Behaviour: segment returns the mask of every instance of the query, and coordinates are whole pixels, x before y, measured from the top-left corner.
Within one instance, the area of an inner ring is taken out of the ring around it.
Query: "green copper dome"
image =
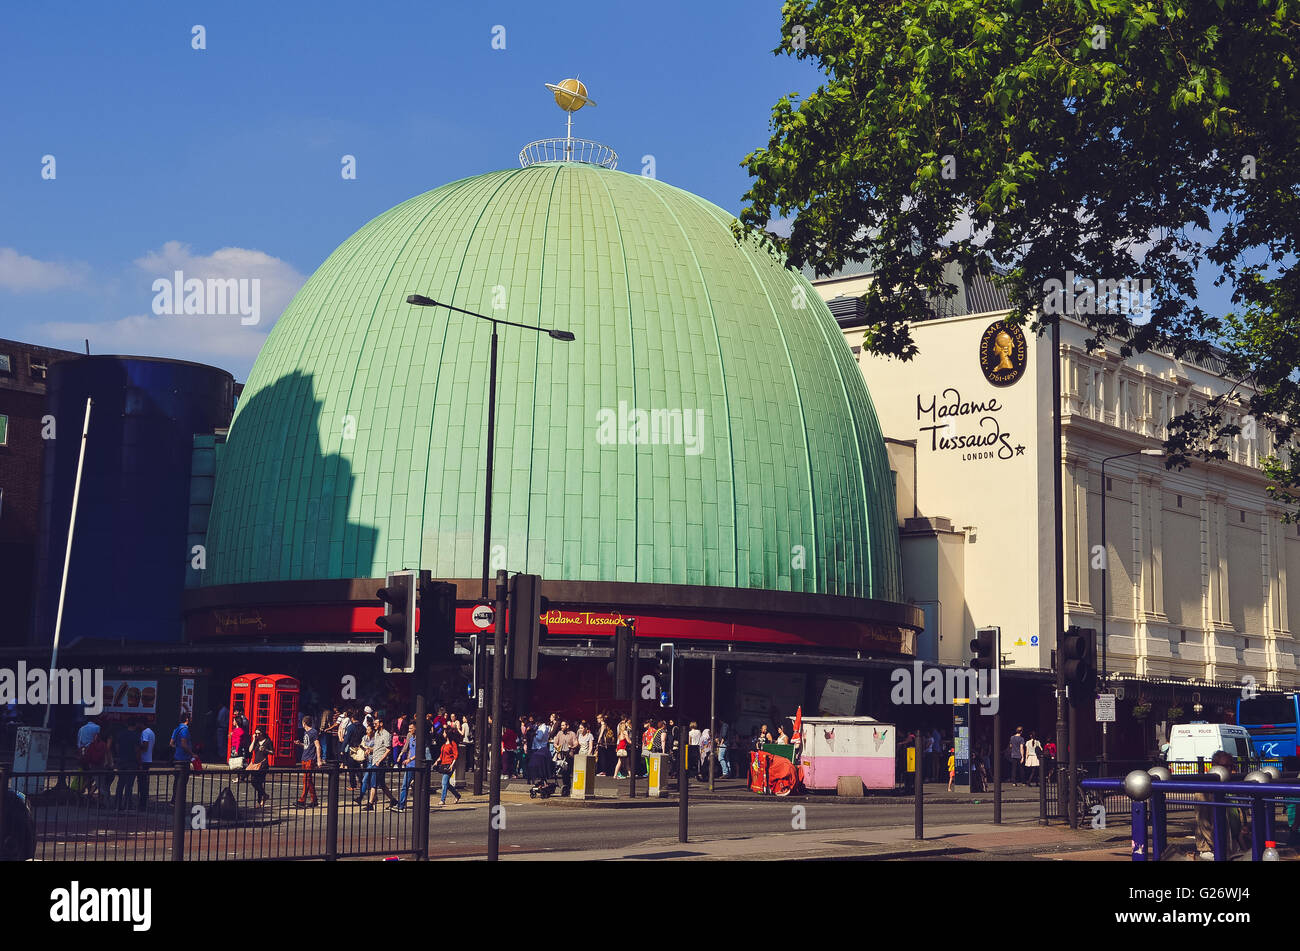
[[[494,566],[555,580],[660,583],[791,590],[901,601],[894,495],[886,453],[870,397],[834,319],[806,280],[752,244],[737,245],[727,212],[696,196],[649,178],[576,163],[547,163],[460,180],[408,200],[368,223],[333,252],[287,307],[255,362],[219,461],[203,585],[307,579],[382,577],[387,570],[422,567],[443,578],[473,578],[481,574],[487,389],[491,327],[485,320],[405,302],[412,292],[499,318],[573,331],[576,343],[510,327],[501,328],[492,531]]]

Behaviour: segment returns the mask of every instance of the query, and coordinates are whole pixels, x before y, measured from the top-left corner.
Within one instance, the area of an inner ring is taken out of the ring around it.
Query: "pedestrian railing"
[[[1293,806],[1300,802],[1300,781],[1274,782],[1269,772],[1252,770],[1244,781],[1226,781],[1211,773],[1204,776],[1193,773],[1174,776],[1169,769],[1164,776],[1136,769],[1122,779],[1085,779],[1081,785],[1086,789],[1113,795],[1122,795],[1129,804],[1132,830],[1132,857],[1134,861],[1159,861],[1169,846],[1169,813],[1175,808],[1201,810],[1212,824],[1210,842],[1216,862],[1226,860],[1233,853],[1229,837],[1229,809],[1249,811],[1252,860],[1260,861],[1268,841],[1277,842],[1276,812],[1278,805]]]
[[[134,770],[14,772],[0,768],[0,784],[25,793],[35,818],[38,861],[182,861],[334,859],[369,856],[428,856],[429,779],[435,776],[429,764],[418,769],[348,770],[333,764],[319,769],[273,768],[249,772],[220,769],[193,770],[187,763]],[[375,805],[369,810],[360,790],[375,781]],[[402,810],[389,810],[390,798],[405,802]]]

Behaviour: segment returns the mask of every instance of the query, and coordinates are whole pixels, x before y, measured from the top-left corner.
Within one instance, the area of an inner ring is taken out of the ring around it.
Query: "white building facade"
[[[1196,363],[1153,352],[1121,359],[1114,340],[1101,352],[1087,350],[1088,328],[1067,316],[1061,330],[1064,570],[1067,623],[1102,630],[1102,491],[1106,492],[1106,665],[1112,677],[1225,686],[1243,684],[1294,689],[1300,681],[1294,632],[1300,631],[1300,591],[1290,592],[1289,579],[1300,581],[1300,526],[1283,524],[1281,507],[1268,498],[1260,461],[1274,449],[1269,431],[1241,416],[1242,434],[1228,445],[1229,459],[1194,463],[1184,470],[1166,470],[1163,456],[1136,454],[1161,448],[1169,419],[1233,387],[1212,360]],[[1003,660],[1013,672],[1051,669],[1055,624],[1051,338],[1005,326],[1005,308],[917,322],[911,329],[920,353],[908,362],[862,353],[863,327],[846,304],[866,290],[869,274],[813,282],[835,312],[864,374],[889,445],[898,491],[905,591],[927,614],[920,655],[939,664],[966,664],[976,627],[1001,626]],[[971,310],[991,298],[967,286],[957,308]],[[1106,486],[1102,486],[1102,459],[1130,453],[1106,463]]]

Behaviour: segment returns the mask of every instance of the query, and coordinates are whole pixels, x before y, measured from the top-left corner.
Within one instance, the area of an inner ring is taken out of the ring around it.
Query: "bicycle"
[[[1097,815],[1106,816],[1104,799],[1093,790],[1083,787],[1082,782],[1089,777],[1089,772],[1081,766],[1075,769],[1076,776],[1075,793],[1077,826],[1081,827],[1090,826]],[[1101,810],[1100,814],[1095,811],[1098,806]]]

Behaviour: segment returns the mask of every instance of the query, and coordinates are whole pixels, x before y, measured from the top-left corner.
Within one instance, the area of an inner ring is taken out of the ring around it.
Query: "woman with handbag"
[[[254,731],[247,764],[245,770],[257,795],[256,806],[261,807],[267,804],[270,799],[265,790],[265,783],[269,761],[273,748],[271,741],[259,725]]]
[[[242,770],[245,764],[245,758],[243,754],[244,730],[237,719],[230,733],[230,738],[228,754],[228,765],[234,774],[231,781],[238,783],[240,778],[238,771]]]
[[[451,781],[459,754],[459,748],[449,731],[441,748],[437,763],[437,769],[442,774],[441,797],[440,806],[445,805],[446,798],[449,790],[455,797],[458,804],[461,800],[461,795]]]
[[[623,723],[620,727],[616,748],[616,764],[613,778],[617,779],[626,778],[627,774],[625,770],[628,761],[630,741],[627,724]]]
[[[354,804],[360,805],[367,799],[367,795],[375,788],[376,772],[373,765],[375,750],[375,732],[372,719],[371,725],[365,726],[365,735],[361,741],[360,748],[364,759],[359,761],[364,768],[364,772],[359,795],[354,798]]]

